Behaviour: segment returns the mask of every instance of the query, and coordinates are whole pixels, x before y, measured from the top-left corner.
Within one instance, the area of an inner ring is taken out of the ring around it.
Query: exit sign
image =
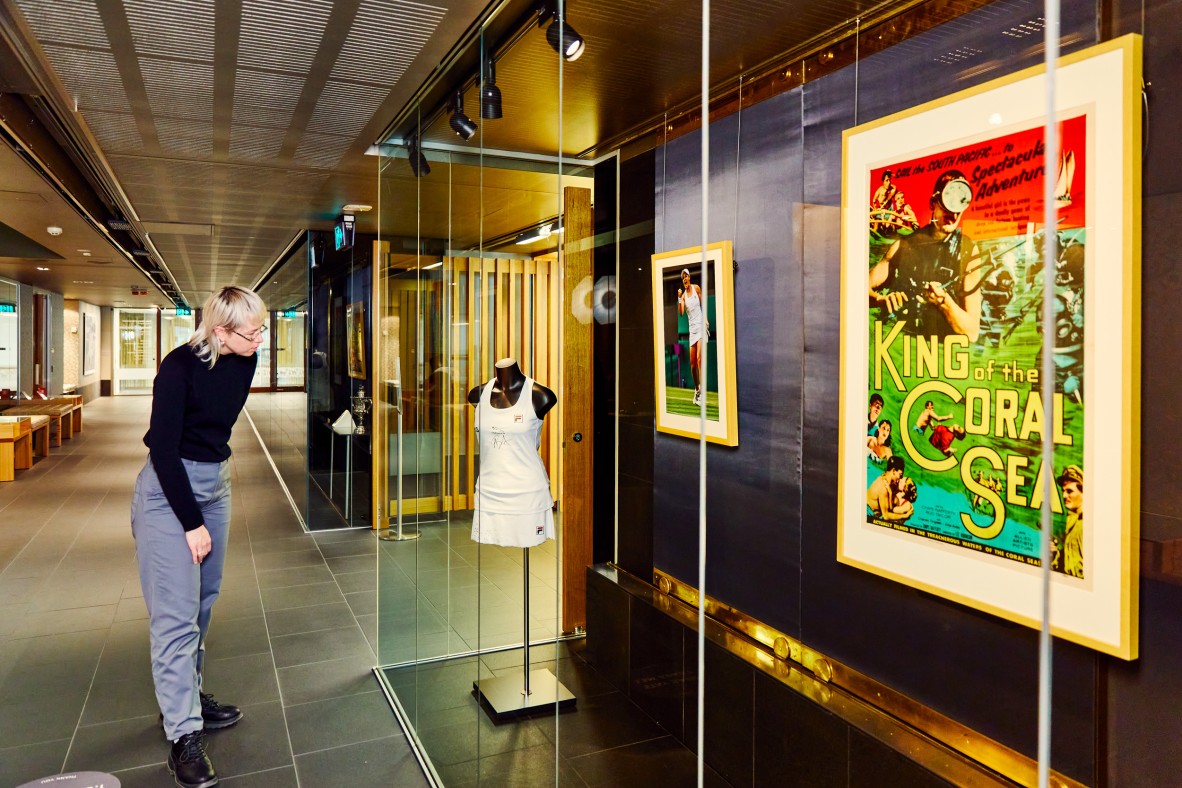
[[[16,308],[15,304],[5,303],[0,303],[0,313],[16,313]]]
[[[176,316],[192,316],[192,311],[190,308],[182,307],[176,307]]]
[[[287,310],[282,313],[282,317],[288,319],[301,317],[301,313],[295,310]]]

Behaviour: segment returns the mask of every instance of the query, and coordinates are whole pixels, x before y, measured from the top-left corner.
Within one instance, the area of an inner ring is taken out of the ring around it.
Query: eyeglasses
[[[268,329],[267,326],[262,326],[250,335],[246,335],[234,329],[230,329],[232,333],[234,333],[248,342],[254,342],[263,338],[266,334]]]

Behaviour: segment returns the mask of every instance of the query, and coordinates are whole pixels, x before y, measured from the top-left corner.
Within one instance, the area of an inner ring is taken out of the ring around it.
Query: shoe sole
[[[231,720],[213,723],[203,720],[203,729],[217,730],[233,726],[239,722],[245,717],[244,712],[240,711],[239,715]],[[158,719],[158,723],[162,728],[163,733],[163,718],[161,714]]]
[[[198,783],[183,783],[177,778],[174,766],[170,755],[166,763],[169,772],[173,777],[175,784],[181,788],[212,788],[220,783],[220,779],[216,776],[211,780],[205,781]]]
[[[236,724],[243,719],[245,713],[241,712],[235,717],[231,719],[218,722],[212,722],[203,720],[203,725],[204,729],[212,729],[214,730],[227,728]]]

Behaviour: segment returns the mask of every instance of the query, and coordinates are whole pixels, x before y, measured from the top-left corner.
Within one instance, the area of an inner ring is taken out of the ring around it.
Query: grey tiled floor
[[[140,439],[147,423],[150,398],[107,398],[86,404],[84,431],[0,489],[0,785],[13,785],[63,771],[92,770],[114,773],[124,786],[171,786],[150,675],[146,615],[138,580],[128,519],[132,485],[146,455]],[[210,734],[209,750],[224,784],[234,786],[426,785],[373,675],[377,547],[371,531],[328,531],[312,535],[302,532],[246,419],[241,420],[233,438],[233,524],[222,594],[216,605],[208,641],[206,687],[221,700],[241,705],[247,717],[237,726]]]

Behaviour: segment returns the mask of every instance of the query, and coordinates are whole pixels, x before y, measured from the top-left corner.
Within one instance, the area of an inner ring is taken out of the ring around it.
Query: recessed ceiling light
[[[75,284],[93,284],[94,282],[95,281],[89,280],[73,280],[74,285]]]
[[[37,266],[37,270],[42,271],[49,271],[50,269],[51,268],[41,266]]]
[[[91,252],[87,251],[84,251],[80,253],[85,257],[89,257],[91,256]]]
[[[77,251],[82,254],[86,255],[90,254],[90,250],[88,249],[78,249]]]
[[[356,203],[351,203],[343,206],[342,211],[348,213],[366,212],[372,210],[372,205]]]
[[[62,227],[51,225],[46,228],[47,233],[54,237],[62,235],[63,231]]]

